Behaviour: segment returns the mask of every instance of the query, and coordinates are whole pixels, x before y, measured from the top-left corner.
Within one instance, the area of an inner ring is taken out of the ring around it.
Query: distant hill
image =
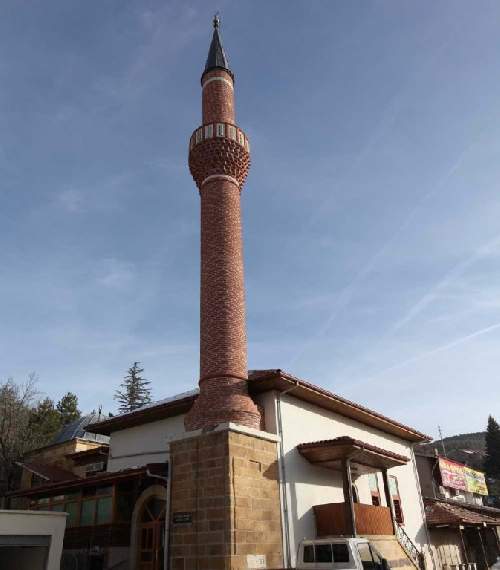
[[[474,433],[461,434],[444,438],[443,441],[447,457],[454,460],[465,464],[475,469],[483,470],[485,454],[485,432],[476,432]],[[444,455],[441,440],[435,440],[428,444],[422,444],[417,447],[423,451],[432,452],[436,449],[440,455]]]

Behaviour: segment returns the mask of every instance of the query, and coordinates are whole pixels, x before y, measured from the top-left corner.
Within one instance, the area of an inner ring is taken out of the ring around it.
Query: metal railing
[[[420,551],[410,538],[405,531],[400,525],[396,523],[395,525],[396,529],[396,537],[399,543],[405,552],[416,567],[420,570],[424,570],[425,568],[424,557]]]

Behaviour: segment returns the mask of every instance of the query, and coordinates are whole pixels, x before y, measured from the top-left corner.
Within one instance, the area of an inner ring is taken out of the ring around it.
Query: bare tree
[[[35,447],[37,443],[34,433],[35,426],[31,420],[33,408],[36,402],[37,393],[36,388],[37,377],[35,373],[31,373],[24,384],[18,385],[11,378],[0,384],[0,495],[15,488],[17,478],[19,474],[19,469],[16,462],[20,460],[24,454]]]

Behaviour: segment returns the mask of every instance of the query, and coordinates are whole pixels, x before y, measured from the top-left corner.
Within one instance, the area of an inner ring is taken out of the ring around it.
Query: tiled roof
[[[19,465],[37,475],[48,482],[57,482],[74,480],[80,478],[73,473],[56,465],[37,463],[39,462],[19,462]]]
[[[52,481],[42,485],[28,489],[20,490],[8,493],[11,496],[41,496],[63,490],[92,486],[98,486],[106,484],[110,484],[118,480],[136,477],[147,474],[148,465],[140,467],[135,467],[113,472],[103,472],[91,477],[83,478],[78,478],[74,477],[72,480],[58,481]]]
[[[493,513],[487,514],[473,510],[464,504],[454,504],[449,501],[431,500],[425,500],[426,519],[429,526],[434,526],[449,525],[453,526],[462,525],[496,525],[500,526],[500,510],[497,517]]]
[[[249,370],[249,391],[252,396],[269,390],[288,391],[295,397],[327,409],[403,439],[414,442],[431,441],[428,436],[408,426],[361,405],[313,384],[298,378],[280,369]],[[200,391],[196,389],[149,404],[132,412],[111,417],[87,427],[87,431],[104,434],[134,426],[143,424],[187,412],[191,407]]]
[[[345,445],[352,446],[374,453],[388,457],[404,463],[406,463],[410,460],[404,456],[361,441],[347,436],[343,436],[332,439],[316,441],[317,442],[311,442],[299,444],[297,447],[302,450],[310,448],[314,448]]]

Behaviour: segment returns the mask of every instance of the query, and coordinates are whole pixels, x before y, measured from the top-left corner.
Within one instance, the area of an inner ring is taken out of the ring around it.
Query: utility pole
[[[444,443],[442,431],[441,426],[438,425],[438,432],[440,437],[443,454],[446,458],[447,456],[446,448]]]

